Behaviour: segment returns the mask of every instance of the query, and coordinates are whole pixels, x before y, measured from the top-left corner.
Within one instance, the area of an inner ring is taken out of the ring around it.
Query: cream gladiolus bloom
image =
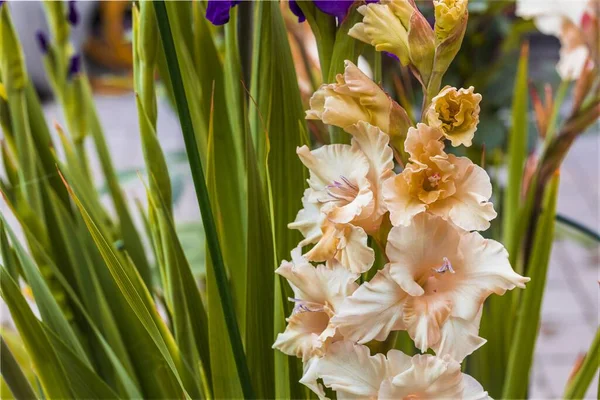
[[[309,187],[305,192],[303,200],[304,209],[299,212],[295,221],[288,226],[293,229],[299,229],[306,238],[299,245],[316,244],[305,256],[312,261],[326,261],[332,258],[336,258],[353,272],[363,273],[370,268],[374,260],[374,252],[367,245],[367,234],[378,229],[386,209],[381,193],[383,182],[393,175],[393,153],[388,145],[389,137],[378,128],[365,122],[360,122],[346,129],[353,136],[351,145],[336,144],[323,146],[311,152],[305,145],[296,151],[304,165],[310,170]]]
[[[331,346],[325,356],[315,362],[311,376],[321,378],[325,386],[335,390],[338,399],[467,399],[471,400],[490,399],[487,394],[476,380],[465,374],[461,373],[460,364],[449,357],[442,358],[430,355],[418,355],[411,357],[397,350],[390,350],[387,355],[379,354],[371,356],[368,347],[340,340]],[[320,387],[317,393],[320,398],[325,398]],[[307,385],[314,390],[317,384]]]
[[[446,86],[434,97],[425,117],[429,126],[441,129],[444,136],[451,141],[452,146],[456,147],[460,145],[471,146],[473,138],[479,122],[480,104],[482,97],[480,94],[474,93],[474,87],[457,89],[453,87]]]
[[[378,51],[385,51],[393,54],[397,56],[403,65],[408,65],[410,62],[408,38],[408,32],[410,23],[410,19],[414,11],[413,6],[406,0],[384,0],[379,3],[374,3],[369,4],[358,7],[357,11],[364,16],[363,21],[357,24],[350,29],[348,33],[351,36],[359,40],[372,45]]]
[[[448,355],[459,361],[485,343],[478,335],[481,308],[486,298],[493,293],[500,295],[516,287],[524,288],[529,279],[516,274],[509,264],[507,252],[499,242],[484,238],[477,232],[469,233],[436,216],[421,213],[409,227],[397,226],[390,231],[386,252],[389,262],[372,280],[363,285],[344,301],[331,321],[346,339],[365,343],[373,339],[384,340],[391,330],[406,330],[422,352],[432,347],[438,355]]]
[[[559,75],[565,80],[577,79],[583,70],[590,53],[586,43],[586,39],[581,29],[583,18],[587,10],[592,7],[595,0],[547,0],[543,1],[533,0],[517,0],[516,14],[522,18],[533,19],[540,32],[558,37],[561,42],[560,58],[557,68]]]
[[[310,100],[310,109],[306,113],[306,119],[321,120],[326,124],[337,126],[344,129],[355,124],[360,121],[364,121],[376,126],[389,134],[391,113],[393,106],[393,102],[387,94],[355,65],[346,59],[344,74],[336,75],[336,83],[322,85],[313,95]]]
[[[488,199],[492,196],[492,188],[489,177],[484,169],[474,164],[466,157],[459,157],[443,152],[442,130],[419,123],[416,128],[410,128],[404,146],[410,157],[409,162],[401,173],[384,183],[383,192],[384,200],[390,213],[390,218],[393,225],[409,225],[416,215],[426,212],[437,215],[450,220],[458,226],[466,230],[484,230],[489,228],[490,222],[497,215]]]
[[[294,292],[294,298],[295,306],[291,316],[287,320],[288,324],[284,332],[278,335],[273,347],[288,355],[292,355],[301,358],[306,362],[312,357],[322,355],[329,343],[339,339],[335,328],[330,323],[330,319],[335,313],[336,309],[346,297],[354,292],[358,286],[355,281],[359,275],[350,272],[335,260],[326,265],[313,266],[300,254],[302,249],[298,248],[292,251],[292,262],[284,261],[275,272],[287,279]]]

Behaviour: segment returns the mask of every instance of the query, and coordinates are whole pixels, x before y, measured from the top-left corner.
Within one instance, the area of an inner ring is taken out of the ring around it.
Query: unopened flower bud
[[[36,33],[36,39],[40,50],[44,55],[48,53],[49,47],[49,42],[47,34],[43,31],[39,29]]]
[[[466,18],[467,10],[468,0],[434,0],[435,14],[435,30],[436,36],[440,42],[447,38],[466,21],[462,21]]]
[[[76,26],[79,22],[79,14],[76,8],[76,2],[72,0],[68,2],[68,6],[67,19],[71,26]]]
[[[369,4],[359,7],[357,11],[364,16],[363,21],[357,24],[349,30],[348,34],[353,37],[366,43],[373,45],[377,51],[383,51],[391,53],[397,56],[403,65],[408,65],[410,61],[408,45],[408,33],[410,21],[414,8],[407,0],[393,0],[384,2],[380,4]]]
[[[67,75],[69,79],[72,79],[73,77],[81,72],[81,62],[82,62],[80,54],[76,54],[71,57],[71,58],[69,62],[68,75]]]
[[[479,122],[479,118],[481,95],[474,92],[474,87],[457,89],[453,87],[447,86],[434,97],[426,115],[427,124],[431,127],[440,128],[444,136],[451,141],[451,145],[455,147],[461,145],[470,146]]]
[[[315,92],[310,100],[310,109],[306,113],[306,119],[318,119],[329,125],[334,125],[345,129],[361,121],[367,122],[393,137],[396,130],[406,132],[410,123],[405,111],[386,94],[382,89],[351,62],[346,60],[344,74],[337,74],[336,83],[323,85]]]

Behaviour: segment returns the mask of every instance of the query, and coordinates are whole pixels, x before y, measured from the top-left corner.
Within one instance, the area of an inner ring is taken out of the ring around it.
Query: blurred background
[[[599,278],[600,250],[598,239],[600,228],[600,136],[598,123],[577,140],[563,164],[558,209],[560,219],[555,240],[542,311],[542,322],[537,345],[530,398],[544,399],[559,398],[571,370],[575,367],[592,340],[599,321]],[[502,167],[496,168],[503,156],[510,119],[511,94],[521,40],[530,42],[530,75],[532,87],[540,89],[548,82],[556,89],[560,80],[555,71],[559,48],[558,39],[539,34],[531,21],[524,21],[514,17],[514,2],[471,0],[468,28],[462,48],[444,83],[459,87],[474,86],[483,96],[480,126],[468,155],[473,158],[483,156],[492,177],[500,186],[504,179]],[[97,108],[124,192],[129,202],[145,202],[145,190],[137,173],[145,172],[132,79],[131,32],[131,3],[126,1],[80,1],[74,4],[78,17],[71,38],[75,51],[81,54],[91,81]],[[203,274],[204,258],[203,233],[178,121],[167,94],[159,85],[158,123],[157,132],[168,161],[172,179],[175,215],[180,235],[191,264],[198,276]],[[39,32],[49,32],[41,4],[35,1],[8,1],[24,50],[29,74],[43,100],[46,119],[65,125],[62,111],[52,98],[39,47]],[[314,41],[306,22],[300,25],[285,4],[290,42],[296,59],[300,87],[306,102],[319,83],[318,62]],[[391,96],[413,104],[421,103],[413,93],[418,92],[416,84],[394,59],[384,57],[383,85]],[[20,357],[26,357],[24,350],[19,352],[19,340],[13,329],[8,312],[3,305],[0,328]],[[111,204],[94,151],[90,149],[92,172],[97,178],[98,187],[106,193],[105,205],[110,209]],[[532,150],[536,139],[534,117],[531,112],[530,140]],[[417,3],[425,15],[432,15],[430,2],[422,1]],[[1,201],[0,210],[11,221],[10,211]],[[592,399],[598,385],[597,376],[588,395]],[[366,72],[370,69],[365,60],[358,65]],[[319,127],[310,125],[314,134],[319,136]],[[11,392],[2,390],[3,397]]]

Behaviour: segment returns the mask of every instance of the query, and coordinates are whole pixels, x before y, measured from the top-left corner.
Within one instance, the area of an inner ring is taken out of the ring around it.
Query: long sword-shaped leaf
[[[531,280],[522,297],[517,316],[516,328],[512,338],[505,384],[502,398],[512,399],[525,398],[527,392],[531,367],[539,325],[541,305],[544,293],[547,271],[554,238],[555,215],[559,180],[559,176],[557,172],[546,188],[542,214],[539,219],[535,234],[532,252],[527,270]]]
[[[600,363],[599,356],[600,358],[600,329],[598,329],[592,343],[579,369],[575,375],[570,381],[563,396],[564,399],[580,399],[584,397],[589,386],[598,370]]]
[[[68,379],[58,357],[45,333],[39,327],[40,322],[33,314],[17,285],[2,266],[0,272],[0,294],[8,306],[16,326],[20,333],[27,351],[36,367],[37,375],[46,395],[51,398],[73,398],[75,394],[71,391]]]
[[[14,356],[5,341],[4,337],[0,336],[0,372],[2,375],[15,399],[20,400],[24,400],[37,399],[38,397],[34,391]]]
[[[233,301],[229,290],[225,267],[219,243],[217,231],[208,194],[202,165],[195,134],[179,67],[178,58],[164,1],[158,1],[154,3],[160,32],[177,103],[177,107],[188,156],[197,197],[200,207],[208,245],[223,310],[236,363],[239,378],[246,398],[254,397],[243,346],[233,305]]]

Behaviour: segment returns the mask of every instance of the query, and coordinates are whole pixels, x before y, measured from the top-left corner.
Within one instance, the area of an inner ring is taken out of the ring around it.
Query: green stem
[[[253,390],[237,320],[234,309],[232,297],[229,291],[227,277],[207,188],[203,169],[186,96],[168,16],[164,0],[154,2],[160,34],[166,57],[169,74],[172,82],[181,126],[192,174],[193,181],[200,209],[213,268],[229,336],[244,397],[248,399],[253,398]]]
[[[589,350],[584,358],[582,366],[571,380],[568,385],[563,396],[564,399],[580,399],[584,397],[586,392],[598,369],[599,362],[600,340],[600,329],[598,329]]]

